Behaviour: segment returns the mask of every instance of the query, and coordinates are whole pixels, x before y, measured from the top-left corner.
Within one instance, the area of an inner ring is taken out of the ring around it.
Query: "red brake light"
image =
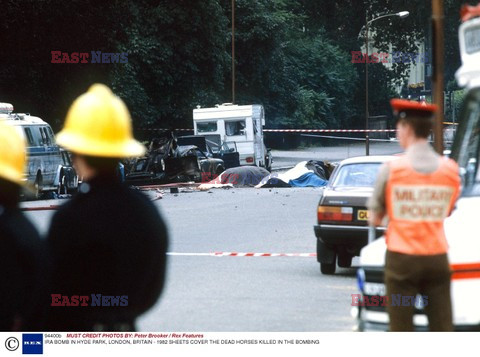
[[[247,157],[246,160],[247,163],[253,163],[254,162],[254,158],[252,157]]]
[[[353,207],[346,207],[324,206],[319,206],[317,211],[317,215],[318,221],[343,221],[345,222],[353,220]]]

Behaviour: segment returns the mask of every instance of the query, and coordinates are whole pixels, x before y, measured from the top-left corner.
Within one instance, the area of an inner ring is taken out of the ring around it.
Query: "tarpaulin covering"
[[[271,174],[267,170],[261,167],[253,166],[241,166],[239,167],[231,168],[224,171],[220,176],[220,183],[225,184],[230,183],[234,185],[249,186],[254,186],[261,182],[263,178]]]
[[[256,186],[257,188],[268,187],[319,187],[326,186],[329,181],[325,178],[329,176],[329,171],[324,169],[319,163],[321,162],[310,160],[312,161],[303,161],[299,163],[293,168],[284,173],[274,173],[267,176]]]
[[[260,183],[264,177],[269,175],[269,172],[265,169],[260,167],[252,166],[239,166],[241,167],[236,167],[225,170],[223,173],[213,180],[199,186],[199,189],[219,188],[223,185],[238,186],[254,186]]]
[[[289,185],[293,187],[322,187],[327,185],[329,181],[322,179],[314,173],[310,172],[303,175],[296,179],[292,180],[289,181]]]

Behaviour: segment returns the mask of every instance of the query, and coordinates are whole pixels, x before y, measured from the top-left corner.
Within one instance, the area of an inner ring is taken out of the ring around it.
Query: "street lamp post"
[[[365,99],[366,100],[365,107],[365,127],[366,131],[365,135],[366,145],[366,155],[369,156],[369,110],[368,105],[369,101],[368,94],[368,74],[369,52],[369,42],[368,44],[369,36],[369,25],[373,22],[380,19],[393,16],[397,16],[401,18],[405,18],[409,15],[409,11],[402,11],[397,13],[391,14],[382,15],[369,21],[368,22],[368,17],[366,17],[365,34],[366,58],[365,56]]]

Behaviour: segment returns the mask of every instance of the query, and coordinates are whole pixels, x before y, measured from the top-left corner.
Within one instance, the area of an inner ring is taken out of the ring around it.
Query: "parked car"
[[[339,267],[350,267],[354,256],[358,256],[361,250],[368,242],[368,211],[366,207],[367,200],[371,196],[379,168],[385,162],[392,160],[395,156],[367,156],[346,159],[341,162],[333,172],[328,184],[322,192],[317,209],[317,223],[314,227],[317,249],[317,260],[320,264],[320,269],[323,274],[335,274],[337,259]],[[378,229],[376,234],[381,235],[382,229]]]

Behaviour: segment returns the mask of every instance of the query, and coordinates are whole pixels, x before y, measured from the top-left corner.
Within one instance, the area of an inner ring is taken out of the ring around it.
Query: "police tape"
[[[276,132],[297,133],[377,133],[396,132],[396,129],[263,129],[263,132],[272,132],[272,133]],[[456,130],[453,128],[446,128],[443,130]]]
[[[158,128],[142,128],[137,130],[146,131],[194,131],[194,129],[193,128],[189,129],[185,128],[176,128],[172,129]]]
[[[28,207],[21,207],[20,210],[23,211],[39,211],[52,210],[56,210],[61,206],[57,205],[49,205],[51,206],[46,206]]]
[[[338,129],[263,129],[263,132],[292,132],[297,133],[308,132],[306,133],[313,132],[340,132],[353,133],[358,132],[356,133],[369,132],[395,132],[395,129]],[[189,129],[181,128],[177,129],[151,128],[146,129],[139,129],[145,131],[194,131],[194,129]]]
[[[396,129],[263,129],[263,132],[270,133],[381,133],[396,132]],[[194,129],[179,128],[179,129],[149,128],[150,129],[139,129],[145,131],[194,131]],[[456,129],[450,128],[446,128],[443,130],[454,130]],[[445,122],[444,124],[450,124],[457,125],[454,123],[449,123]]]
[[[305,133],[363,133],[370,132],[374,133],[383,132],[395,132],[395,129],[263,129],[263,132],[270,132]]]
[[[246,253],[238,252],[223,252],[201,253],[188,253],[172,252],[168,252],[167,255],[172,256],[201,256],[224,257],[315,257],[318,255],[315,253],[254,253],[250,252]]]

